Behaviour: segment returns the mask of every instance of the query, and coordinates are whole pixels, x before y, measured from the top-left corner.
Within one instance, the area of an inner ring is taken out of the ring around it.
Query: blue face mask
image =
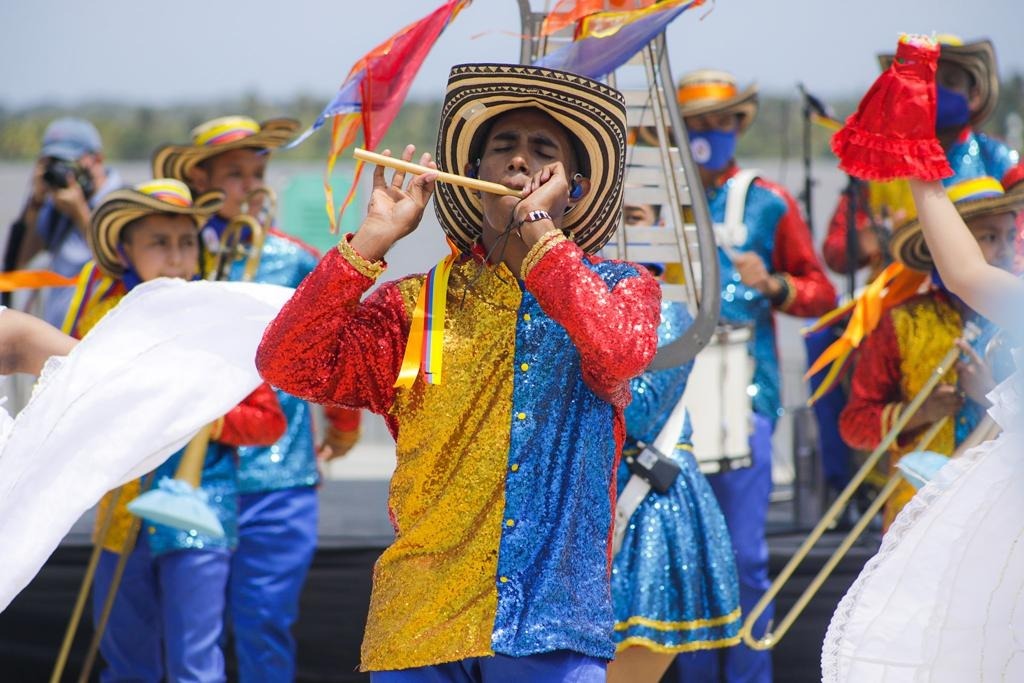
[[[727,132],[710,130],[702,132],[694,132],[689,134],[691,152],[697,164],[711,171],[720,171],[726,168],[734,156],[737,143],[737,133],[733,131]]]
[[[936,130],[941,131],[963,127],[970,121],[970,111],[967,96],[937,84]]]

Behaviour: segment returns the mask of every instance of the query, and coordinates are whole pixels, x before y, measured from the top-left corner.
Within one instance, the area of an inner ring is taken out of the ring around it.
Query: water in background
[[[328,232],[325,215],[319,207],[310,179],[322,176],[323,166],[319,163],[276,161],[268,167],[268,184],[278,192],[281,227],[324,249],[337,242]],[[395,465],[393,444],[380,417],[364,414],[363,440],[347,457],[331,464],[330,476],[341,478],[379,478],[388,476]],[[444,237],[432,210],[428,208],[420,227],[389,252],[387,280],[426,270],[447,253]],[[792,408],[803,406],[808,394],[802,376],[806,366],[804,346],[798,330],[806,324],[804,320],[781,315],[776,318],[783,377],[782,392],[785,407]],[[0,162],[0,244],[5,243],[8,229],[25,200],[31,166],[29,162]],[[835,168],[815,161],[814,213],[815,245],[819,248],[846,177]],[[802,188],[804,177],[800,160],[759,159],[742,161],[743,167],[761,169],[767,177],[785,186],[797,197]],[[792,427],[789,419],[782,418],[775,434],[775,477],[780,483],[792,480]],[[111,164],[118,169],[127,183],[133,184],[149,179],[150,168],[147,162],[132,161]],[[354,229],[362,215],[369,193],[370,175],[367,171],[363,178],[360,195],[347,213],[345,223]],[[303,207],[288,206],[288,197],[299,197]],[[339,164],[339,175],[351,173],[351,167]],[[839,278],[832,277],[838,288],[843,285]],[[336,197],[339,202],[344,194],[336,189]]]

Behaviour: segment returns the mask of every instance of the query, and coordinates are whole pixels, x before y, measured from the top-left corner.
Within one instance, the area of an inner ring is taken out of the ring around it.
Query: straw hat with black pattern
[[[685,74],[679,80],[676,93],[681,116],[688,117],[714,113],[734,113],[740,116],[739,133],[744,132],[752,123],[758,113],[758,89],[755,83],[740,91],[735,77],[730,73],[718,70],[700,69]]]
[[[439,168],[462,173],[478,155],[482,135],[497,116],[516,109],[535,108],[548,114],[569,132],[579,157],[580,172],[590,180],[591,188],[562,220],[562,227],[585,252],[595,253],[612,237],[620,219],[626,134],[625,104],[622,94],[605,84],[571,73],[529,66],[501,64],[466,64],[452,67],[441,114],[436,159]],[[435,195],[435,210],[441,226],[462,251],[470,251],[481,235],[483,216],[481,201],[471,190],[439,182]]]
[[[276,118],[259,123],[249,117],[239,116],[225,116],[208,121],[194,128],[191,133],[192,145],[164,145],[155,151],[152,162],[154,177],[174,178],[187,182],[189,172],[198,164],[212,157],[231,150],[244,148],[274,150],[292,140],[300,122],[290,118]]]
[[[224,196],[223,192],[216,191],[205,193],[194,200],[186,184],[174,179],[160,178],[128,188],[115,190],[107,194],[92,216],[89,228],[88,239],[98,267],[110,277],[119,279],[126,271],[119,257],[119,244],[121,235],[126,226],[139,219],[155,214],[186,215],[195,221],[198,229],[221,207]]]
[[[967,43],[957,36],[946,34],[935,37],[940,47],[939,63],[946,62],[955,64],[965,69],[972,77],[981,95],[981,104],[968,120],[972,126],[977,126],[984,122],[995,110],[999,94],[998,72],[994,48],[990,40],[985,39]],[[883,70],[888,69],[894,58],[894,53],[878,54],[878,60]]]
[[[1004,178],[1005,186],[993,177],[983,176],[962,180],[946,187],[947,193],[965,222],[987,215],[1016,212],[1024,206],[1024,164],[1010,170]],[[893,258],[910,268],[921,271],[930,271],[934,263],[923,234],[919,220],[915,218],[900,226],[893,234],[889,244]]]

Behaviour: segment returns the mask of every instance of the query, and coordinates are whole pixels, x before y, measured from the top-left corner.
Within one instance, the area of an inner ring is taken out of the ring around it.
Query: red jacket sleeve
[[[830,221],[826,238],[823,245],[823,254],[825,262],[829,268],[838,273],[844,274],[848,272],[847,261],[847,230],[849,201],[848,196],[845,192],[840,195],[838,204]],[[858,210],[855,216],[858,231],[869,228],[870,223],[870,216],[862,210]],[[858,268],[867,266],[869,262],[867,256],[859,253]],[[861,206],[867,206],[867,190],[862,188]]]
[[[903,397],[901,385],[900,352],[891,316],[886,314],[877,327],[862,343],[857,353],[848,403],[841,413],[839,424],[841,437],[851,447],[863,450],[872,450],[877,446],[896,419],[902,406]]]
[[[835,308],[837,295],[834,287],[826,275],[814,249],[810,232],[793,197],[781,187],[770,185],[786,202],[786,211],[780,219],[777,227],[772,256],[772,270],[784,276],[791,290],[788,299],[780,305],[780,310],[789,314],[802,317],[818,317]]]
[[[266,381],[295,396],[317,403],[367,409],[384,415],[394,401],[394,380],[398,374],[410,323],[403,299],[396,283],[385,283],[363,302],[359,300],[375,281],[356,268],[337,248],[330,250],[314,271],[308,275],[266,330],[257,352],[256,366]]]
[[[234,446],[269,446],[276,442],[284,434],[286,427],[286,420],[275,393],[268,384],[263,383],[239,404],[224,416],[221,430],[215,441]]]
[[[661,295],[659,284],[644,268],[637,267],[637,275],[624,278],[610,289],[602,278],[584,263],[585,253],[572,242],[566,240],[557,243],[546,252],[529,271],[525,282],[527,289],[536,297],[541,308],[565,329],[578,350],[584,380],[595,393],[619,408],[628,404],[631,396],[629,380],[641,373],[651,361],[656,351]]]

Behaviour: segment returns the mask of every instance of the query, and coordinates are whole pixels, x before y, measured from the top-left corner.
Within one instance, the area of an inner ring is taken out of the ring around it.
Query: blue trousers
[[[247,683],[262,681],[280,683],[295,680],[295,643],[291,629],[297,618],[301,591],[313,558],[317,537],[318,501],[316,489],[310,486],[262,493],[241,495],[239,501],[239,544],[232,557],[228,593],[229,611],[234,634],[240,681]]]
[[[851,477],[852,461],[852,454],[850,449],[842,439],[839,432],[839,416],[848,401],[842,387],[835,387],[816,402],[813,407],[818,427],[819,442],[824,478],[829,487],[836,491],[840,491],[848,484]],[[805,337],[808,363],[813,363],[842,332],[841,327],[833,326],[819,331]],[[816,390],[826,375],[824,370],[810,379],[810,387],[812,392]]]
[[[740,584],[740,603],[743,613],[749,612],[770,585],[768,569],[768,548],[764,533],[771,492],[772,423],[765,417],[755,414],[751,445],[752,467],[707,476],[725,517],[732,541]],[[723,681],[730,683],[769,683],[772,679],[771,656],[769,651],[754,651],[741,643],[731,648],[680,654],[675,661],[680,683],[709,683]],[[774,613],[771,605],[757,621],[753,630],[755,636],[761,636]]]
[[[605,660],[565,650],[520,657],[512,657],[498,654],[491,657],[478,657],[437,665],[392,671],[371,672],[371,683],[601,683],[605,682],[607,664]]]
[[[225,549],[185,550],[152,557],[144,528],[135,549],[129,557],[100,646],[100,651],[107,665],[101,676],[102,682],[158,683],[165,679],[176,682],[213,683],[226,680],[221,639],[230,553]],[[93,583],[93,606],[94,624],[98,622],[119,556],[114,552],[102,551]]]

